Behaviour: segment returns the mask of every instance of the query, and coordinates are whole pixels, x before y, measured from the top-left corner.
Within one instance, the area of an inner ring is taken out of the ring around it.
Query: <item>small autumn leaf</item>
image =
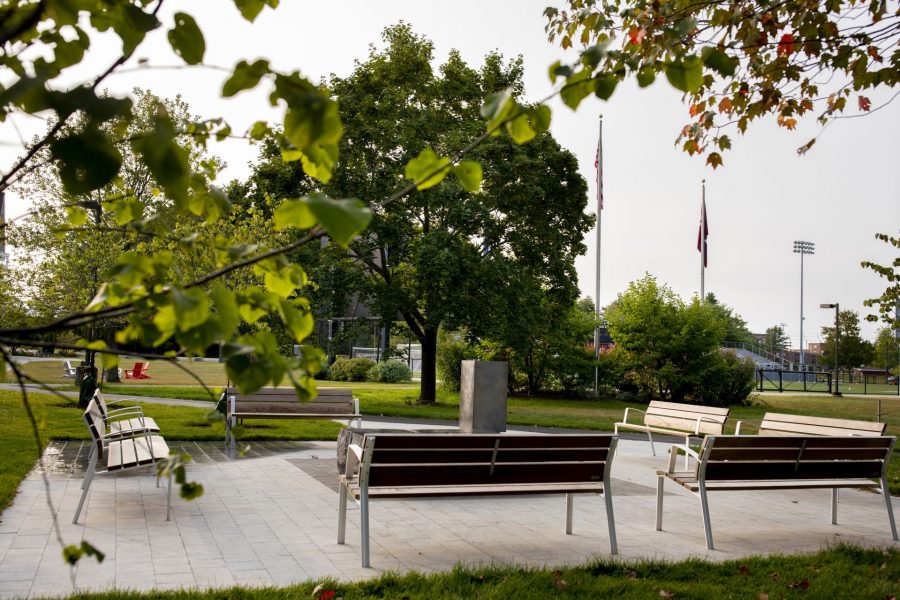
[[[674,597],[674,593],[666,590],[660,589],[659,592],[660,597],[665,598],[670,598]]]
[[[723,161],[721,155],[717,152],[713,152],[708,155],[706,163],[714,169],[722,165]]]
[[[867,112],[869,112],[871,108],[871,102],[867,97],[863,96],[858,96],[858,105],[860,110]]]
[[[778,55],[789,55],[793,53],[795,49],[794,39],[793,35],[789,33],[785,33],[781,38],[778,45],[777,52]]]
[[[646,29],[642,28],[632,27],[629,32],[629,43],[636,45],[640,45],[644,39],[646,35]]]
[[[750,572],[749,568],[745,565],[741,565],[738,570],[738,572],[742,575],[748,575]]]
[[[720,112],[727,114],[731,114],[733,105],[731,99],[725,96],[719,103],[718,107]]]

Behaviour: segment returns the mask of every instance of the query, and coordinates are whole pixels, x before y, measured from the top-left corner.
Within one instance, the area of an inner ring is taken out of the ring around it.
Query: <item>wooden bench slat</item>
[[[837,437],[802,436],[716,436],[716,448],[762,448],[766,447],[797,448],[804,444],[807,448],[866,447],[880,447],[885,448],[890,447],[892,438],[886,437],[845,436]]]
[[[799,450],[798,448],[770,448],[761,453],[759,448],[722,448],[716,450],[715,461],[744,461],[749,460],[758,462],[762,460],[777,461],[791,461],[796,460]],[[806,460],[882,460],[885,456],[885,448],[853,448],[831,447],[827,448],[813,447],[805,447],[801,456]]]
[[[740,479],[779,480],[823,479],[838,478],[858,478],[881,477],[882,461],[836,461],[814,462],[802,460],[798,462],[787,461],[781,462],[770,461],[757,463],[749,462],[711,462],[706,465],[706,481]]]
[[[368,497],[389,498],[440,496],[493,496],[535,494],[581,493],[599,494],[604,491],[602,482],[578,483],[558,483],[508,484],[500,486],[493,485],[437,486],[387,487],[370,488]],[[350,493],[354,498],[359,499],[360,493],[360,487],[352,487]]]
[[[772,427],[778,427],[778,424],[791,424],[816,425],[828,428],[844,429],[854,431],[868,431],[876,435],[882,435],[886,429],[887,425],[886,423],[856,420],[818,417],[802,415],[796,415],[781,413],[765,413],[762,423],[770,423]],[[843,433],[839,435],[851,435]]]
[[[717,407],[698,404],[679,403],[673,402],[655,400],[650,402],[648,406],[648,410],[653,409],[663,409],[678,410],[688,412],[693,412],[708,415],[717,415],[726,417],[730,414],[730,409],[726,407]]]
[[[605,463],[554,463],[543,464],[527,463],[522,464],[458,463],[443,464],[371,465],[369,472],[369,487],[417,485],[437,485],[448,484],[457,485],[510,484],[575,481],[579,482],[602,481]]]
[[[645,417],[644,421],[645,425],[656,427],[693,432],[697,429],[697,423],[696,419],[671,417],[669,416],[660,416],[648,413]],[[699,426],[700,433],[709,433],[711,434],[722,433],[724,429],[724,421],[721,423],[714,423],[702,420]]]
[[[559,448],[537,449],[505,449],[501,447],[496,450],[489,448],[457,449],[453,450],[454,461],[461,462],[513,463],[567,461],[577,458],[602,462],[608,458],[608,449],[591,448],[577,449]],[[443,463],[447,461],[445,449],[376,449],[373,459],[377,464]]]

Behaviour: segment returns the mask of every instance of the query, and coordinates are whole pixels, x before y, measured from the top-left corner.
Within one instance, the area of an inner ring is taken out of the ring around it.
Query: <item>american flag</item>
[[[596,178],[597,201],[598,207],[598,212],[603,209],[603,188],[602,165],[602,129],[599,141],[598,142],[595,160]]]

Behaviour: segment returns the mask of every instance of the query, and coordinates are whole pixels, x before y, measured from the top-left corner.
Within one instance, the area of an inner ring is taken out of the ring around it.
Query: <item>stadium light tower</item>
[[[794,245],[793,252],[800,254],[801,263],[800,276],[800,361],[800,369],[802,372],[805,362],[805,353],[803,333],[804,317],[804,302],[803,304],[804,295],[803,291],[804,285],[804,255],[808,254],[810,255],[814,254],[815,248],[815,243],[804,241],[794,241]]]

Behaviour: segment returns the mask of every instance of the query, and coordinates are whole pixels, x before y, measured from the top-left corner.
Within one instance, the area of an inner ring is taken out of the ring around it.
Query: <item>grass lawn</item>
[[[217,362],[195,361],[178,361],[178,367],[167,361],[150,361],[149,379],[125,380],[123,375],[123,382],[136,386],[171,385],[181,386],[200,385],[200,381],[207,386],[225,387],[227,380],[223,365]],[[44,383],[53,384],[60,384],[71,383],[72,379],[63,378],[63,359],[59,360],[39,360],[31,361],[23,365],[23,372],[33,378]],[[131,369],[136,361],[128,359],[122,359],[119,366],[123,369]],[[187,368],[196,375],[196,379],[179,367]],[[76,365],[80,358],[70,360]],[[148,362],[143,359],[139,362]]]
[[[423,574],[414,572],[405,574],[387,573],[375,579],[353,583],[325,581],[315,594],[316,581],[282,588],[234,588],[206,591],[170,591],[85,593],[71,597],[86,600],[216,600],[225,598],[245,600],[269,600],[342,598],[346,600],[389,598],[416,600],[445,600],[465,598],[479,598],[487,600],[538,598],[600,598],[645,599],[674,598],[678,599],[743,598],[758,600],[772,598],[894,598],[900,577],[900,549],[864,549],[842,545],[810,555],[756,557],[719,563],[695,559],[672,563],[653,561],[622,562],[602,560],[575,567],[537,569],[500,566],[477,568],[457,567],[446,573]]]

